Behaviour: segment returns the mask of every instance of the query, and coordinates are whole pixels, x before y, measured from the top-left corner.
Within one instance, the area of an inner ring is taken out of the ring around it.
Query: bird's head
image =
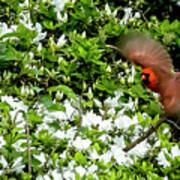
[[[141,79],[143,82],[145,86],[146,87],[156,92],[157,92],[158,88],[157,78],[155,74],[152,70],[151,68],[144,68],[143,70],[142,68]]]

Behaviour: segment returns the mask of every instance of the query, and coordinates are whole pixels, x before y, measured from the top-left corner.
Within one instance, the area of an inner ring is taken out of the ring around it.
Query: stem
[[[126,153],[127,152],[133,148],[138,144],[140,143],[147,138],[158,129],[160,125],[166,121],[168,120],[165,118],[163,118],[160,120],[153,126],[148,130],[140,137],[130,144],[123,149]]]

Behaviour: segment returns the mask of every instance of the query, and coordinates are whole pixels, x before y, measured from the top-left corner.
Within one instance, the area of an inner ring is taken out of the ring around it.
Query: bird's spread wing
[[[168,53],[159,42],[150,38],[147,36],[141,34],[141,33],[134,32],[125,35],[120,38],[119,46],[118,46],[120,51],[125,58],[134,63],[141,66],[143,68],[149,67],[153,69],[157,72],[158,72],[158,68],[161,72],[165,72],[167,74],[171,74],[171,70],[173,69],[172,59],[171,59],[169,54]]]

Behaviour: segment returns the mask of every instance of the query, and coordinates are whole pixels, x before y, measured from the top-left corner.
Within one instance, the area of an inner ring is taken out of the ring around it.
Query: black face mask
[[[143,80],[142,80],[145,85],[149,85],[150,83],[149,78],[149,74],[145,73],[142,73],[141,76],[145,76],[146,78]]]

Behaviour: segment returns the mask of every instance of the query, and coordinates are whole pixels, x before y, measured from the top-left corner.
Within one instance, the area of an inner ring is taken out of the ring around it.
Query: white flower
[[[91,152],[89,157],[94,160],[101,158],[100,157],[97,152],[96,149],[93,149],[92,152]]]
[[[71,121],[75,120],[73,119],[75,115],[78,115],[78,113],[76,109],[71,105],[70,101],[65,101],[64,106],[66,109],[66,115],[67,119],[69,119]]]
[[[20,23],[24,25],[24,26],[32,31],[33,31],[33,30],[37,32],[37,36],[33,39],[33,43],[37,43],[41,40],[45,39],[45,38],[47,34],[47,32],[42,33],[44,32],[42,32],[42,27],[40,23],[36,23],[35,26],[35,28],[31,20],[31,17],[29,12],[27,11],[23,11],[25,12],[21,12],[20,14],[21,20],[20,18]]]
[[[121,115],[119,118],[115,119],[114,123],[116,124],[114,125],[118,127],[116,128],[123,129],[128,129],[131,125],[135,124],[139,123],[138,122],[137,118],[134,118],[132,119],[125,115]]]
[[[111,16],[116,17],[118,10],[116,9],[112,12],[108,3],[107,2],[105,6],[105,10],[108,16],[109,15],[113,15]]]
[[[46,161],[45,155],[42,151],[40,154],[41,155],[32,155],[41,162],[41,165],[39,166],[43,166],[44,165]]]
[[[111,148],[111,150],[113,154],[113,156],[116,161],[119,165],[125,164],[125,163],[127,160],[125,152],[117,146],[115,145],[114,144]]]
[[[61,159],[65,159],[66,157],[66,151],[64,149],[63,153],[61,153],[60,157]]]
[[[69,0],[52,0],[51,3],[51,4],[55,6],[55,10],[61,12],[64,8],[65,4],[68,3]]]
[[[99,137],[99,141],[100,140],[105,143],[108,144],[109,141],[111,137],[107,134],[103,134],[103,135]]]
[[[88,168],[88,173],[91,174],[89,173],[93,174],[96,170],[97,172],[98,166],[94,164],[93,164],[89,167]]]
[[[2,103],[3,101],[7,102],[15,111],[15,109],[19,111],[20,110],[25,111],[23,112],[27,112],[28,108],[28,106],[27,106],[21,101],[17,98],[15,98],[11,96],[2,96],[1,99]]]
[[[177,1],[177,5],[180,6],[180,1]]]
[[[65,131],[59,130],[57,130],[54,134],[53,132],[53,136],[54,136],[59,139],[64,139],[65,137]]]
[[[36,180],[44,180],[44,179],[42,175],[38,175],[38,177],[36,177]]]
[[[88,89],[89,98],[93,99],[91,98],[93,98],[92,88],[90,86]],[[83,37],[81,38],[86,38],[86,31],[83,31],[81,35]]]
[[[63,175],[63,179],[71,180],[75,180],[76,178],[75,177],[75,173],[70,170],[68,170],[64,172]]]
[[[77,132],[76,127],[72,128],[71,128],[66,131],[66,138],[69,139],[73,140],[76,133]]]
[[[17,140],[15,143],[14,142],[12,146],[17,150],[23,152],[28,148],[24,147],[21,147],[22,144],[27,142],[27,140],[25,139],[19,139],[21,140]]]
[[[122,105],[122,107],[124,107],[123,111],[121,112],[122,114],[125,110],[129,110],[134,111],[135,109],[135,103],[130,96],[128,103],[121,103]]]
[[[93,100],[95,104],[98,108],[102,108],[102,102],[101,102],[98,100],[94,98]]]
[[[29,5],[29,0],[25,0],[23,3],[19,3],[19,6],[22,7],[28,7]]]
[[[59,180],[63,180],[62,176],[63,175],[56,170],[58,169],[56,169],[52,171],[51,174],[54,180],[56,179]]]
[[[39,42],[38,44],[37,51],[40,52],[42,51],[42,43]]]
[[[137,19],[141,17],[140,13],[138,12],[136,12],[134,16],[135,19]]]
[[[146,130],[146,128],[142,129],[144,128],[140,125],[136,124],[136,127],[135,125],[134,131],[133,131],[136,136],[139,136],[140,133],[143,133],[141,132]],[[132,140],[134,139],[133,137]],[[136,115],[136,117],[137,117],[137,116]]]
[[[76,161],[72,160],[73,161],[69,161],[68,166],[68,170],[72,170],[70,171],[74,170],[74,167],[76,163]]]
[[[2,149],[2,148],[6,143],[6,142],[3,137],[4,136],[0,136],[0,149]]]
[[[171,150],[172,157],[174,160],[175,157],[180,156],[180,150],[178,146],[179,145],[176,145],[172,147]]]
[[[82,139],[79,137],[77,137],[72,143],[73,147],[74,146],[79,150],[84,150],[88,148],[90,146],[91,142],[89,139]]]
[[[67,40],[65,39],[65,35],[64,34],[60,36],[57,42],[57,46],[60,47],[61,47],[65,44]]]
[[[97,115],[91,111],[89,112],[87,112],[84,116],[83,114],[82,121],[82,126],[88,126],[90,128],[93,124],[95,126],[99,125],[102,121],[102,117]]]
[[[66,120],[67,118],[66,113],[62,111],[58,111],[54,112],[48,112],[44,114],[47,116],[44,117],[43,122],[48,123],[50,123],[57,119],[60,120]]]
[[[114,93],[115,95],[115,97],[113,98],[110,97],[105,100],[104,103],[105,104],[109,105],[107,106],[113,108],[115,107],[119,107],[119,99],[122,95],[123,97],[123,93],[119,90]]]
[[[3,22],[4,23],[0,22],[0,37],[1,37],[6,34],[9,33],[14,32],[12,31],[16,31],[17,27],[18,26],[11,26],[9,29],[7,25],[7,24]]]
[[[154,145],[154,147],[159,147],[161,143],[162,142],[158,139],[157,139]]]
[[[106,153],[102,154],[99,158],[99,159],[104,161],[104,164],[106,164],[111,161],[113,155],[111,151],[107,151]]]
[[[34,43],[37,43],[42,40],[45,39],[45,38],[47,34],[47,32],[42,33],[42,28],[41,24],[37,23],[35,25],[35,30],[36,30],[38,34],[37,35],[33,40]]]
[[[75,171],[79,174],[81,178],[85,175],[86,171],[85,168],[81,167],[83,166],[79,166],[75,168]]]
[[[54,133],[54,129],[49,127],[47,123],[44,123],[40,124],[36,127],[38,127],[35,133],[36,135],[37,137],[39,133],[39,132],[43,130],[47,130],[51,133]]]
[[[130,155],[131,155],[139,157],[143,157],[147,152],[150,148],[150,145],[145,141],[142,142],[138,144],[127,153]]]
[[[111,118],[107,120],[104,120],[100,123],[99,128],[100,132],[101,131],[105,130],[108,131],[112,130],[113,125],[112,122],[112,118]]]
[[[163,148],[158,155],[156,159],[157,159],[159,165],[162,165],[165,169],[165,167],[170,166],[170,164],[166,158],[164,154],[166,153],[168,156],[171,156],[168,152],[166,148]]]
[[[68,20],[68,16],[66,12],[65,12],[63,16],[62,17],[61,12],[57,11],[57,19],[63,22],[67,22]]]
[[[166,158],[164,154],[166,153],[169,157],[173,159],[178,156],[180,156],[180,150],[178,146],[176,145],[171,148],[171,153],[168,152],[167,148],[163,148],[158,155],[158,157],[156,159],[158,160],[158,164],[160,165],[164,165],[162,166],[164,167],[170,166],[170,164],[168,160]]]
[[[120,24],[127,24],[128,21],[131,16],[132,18],[132,8],[124,8],[124,12],[125,14],[123,18],[120,22]]]
[[[30,12],[28,11],[23,11],[19,14],[20,18],[20,23],[24,25],[25,27],[31,30],[33,30],[33,24],[31,20]]]
[[[163,134],[169,133],[169,128],[165,128],[163,131]]]
[[[114,141],[115,145],[119,146],[119,148],[124,148],[125,146],[124,137],[122,135],[121,137],[115,136]]]
[[[0,164],[2,164],[3,169],[7,168],[8,167],[8,163],[3,155],[1,155],[0,158]]]
[[[105,10],[107,13],[107,15],[110,15],[111,14],[111,10],[109,4],[107,2],[105,6]]]
[[[50,180],[52,179],[48,176],[50,175],[44,175],[43,178],[43,180]]]
[[[18,157],[13,164],[12,167],[11,171],[13,172],[17,172],[18,173],[23,172],[23,170],[25,167],[24,163],[23,165],[22,162],[22,157]]]

